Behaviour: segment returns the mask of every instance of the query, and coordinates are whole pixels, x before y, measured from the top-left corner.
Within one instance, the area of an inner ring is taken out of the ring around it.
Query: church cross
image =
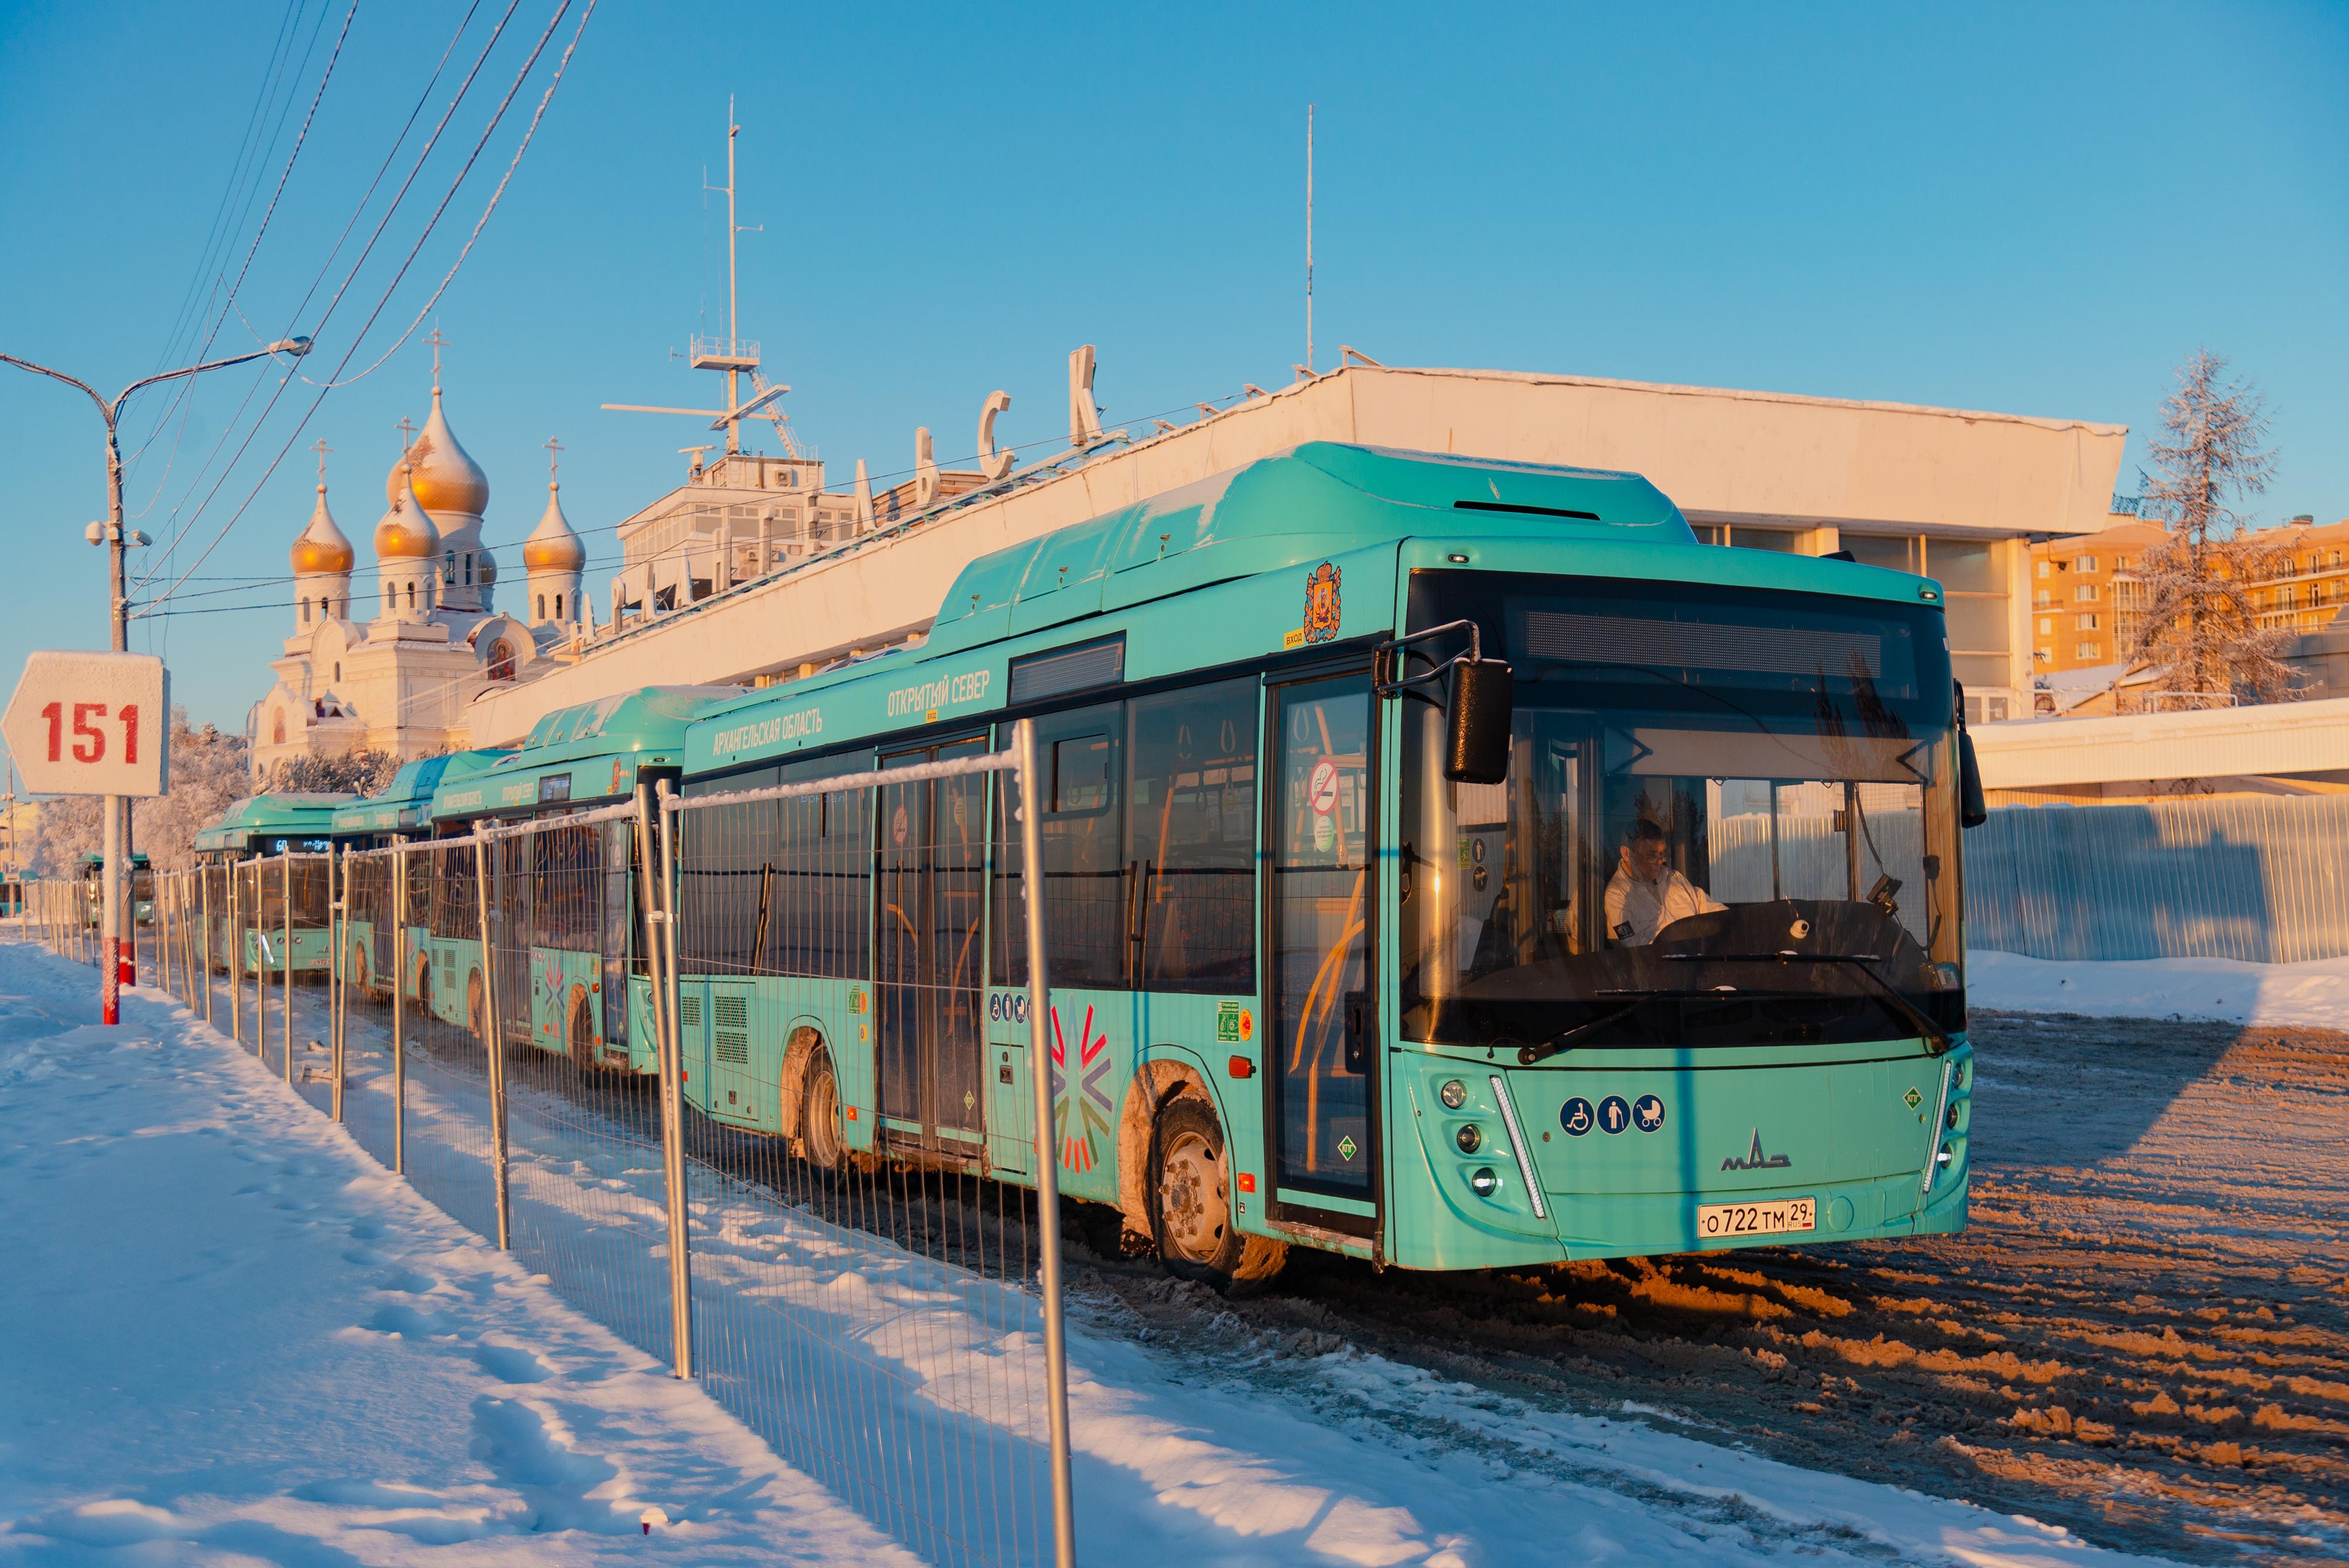
[[[398,423],[397,427],[402,433],[401,452],[404,457],[412,443],[412,439],[416,427],[412,419],[404,417]]]
[[[322,435],[311,449],[318,454],[318,474],[319,483],[322,489],[325,483],[326,456],[334,450],[328,446]]]
[[[451,342],[441,334],[437,320],[433,330],[426,340],[433,348],[433,380],[435,392],[439,391],[440,379],[440,349]]]

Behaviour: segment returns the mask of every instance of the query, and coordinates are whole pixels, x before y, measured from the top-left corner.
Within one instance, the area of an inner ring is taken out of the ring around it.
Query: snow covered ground
[[[1976,950],[1967,954],[1967,994],[1971,1005],[1998,1011],[2072,1012],[2093,1016],[2204,1020],[2274,1026],[2296,1025],[2349,1031],[2349,957],[2286,964],[2267,964],[2224,959],[2168,959],[2131,961],[2048,961],[1993,950]]]
[[[385,1172],[255,1063],[150,991],[127,994],[122,1028],[73,1024],[94,1012],[90,971],[16,945],[0,954],[0,1563],[912,1563],[911,1558],[782,1463],[704,1396],[587,1319]],[[644,1534],[647,1510],[669,1521]]]
[[[0,1561],[178,1563],[597,1563],[633,1553],[677,1562],[908,1560],[823,1490],[787,1469],[741,1425],[432,1208],[254,1062],[154,992],[132,994],[120,1030],[88,1028],[90,974],[32,949],[8,945],[0,955]],[[1795,1467],[1614,1415],[1542,1408],[1356,1349],[1314,1356],[1313,1374],[1394,1415],[1387,1427],[1334,1428],[1309,1400],[1098,1330],[1072,1335],[1071,1390],[1081,1560],[1090,1563],[1446,1564],[1666,1560],[2080,1565],[2131,1562],[2030,1520]],[[1495,1434],[1483,1450],[1456,1440],[1464,1424]],[[671,1521],[641,1533],[647,1509]]]

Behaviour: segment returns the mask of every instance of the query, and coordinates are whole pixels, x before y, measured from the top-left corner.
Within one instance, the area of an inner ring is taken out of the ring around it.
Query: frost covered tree
[[[212,725],[191,726],[185,709],[174,707],[171,717],[170,792],[164,795],[133,803],[133,849],[148,854],[156,869],[177,870],[191,865],[192,836],[248,792],[247,742],[240,735],[225,734]],[[70,874],[84,856],[98,852],[103,843],[99,797],[69,795],[44,802],[29,849],[29,864],[36,874],[52,877]]]
[[[2276,457],[2265,446],[2269,420],[2262,397],[2248,380],[2230,378],[2226,358],[2199,348],[2178,368],[2176,388],[2162,407],[2161,433],[2152,439],[2147,498],[2169,536],[2144,555],[2138,573],[2144,608],[2128,657],[2134,661],[2164,669],[2163,687],[2193,701],[2218,701],[2230,697],[2272,701],[2289,694],[2293,672],[2280,659],[2291,634],[2261,627],[2243,584],[2267,574],[2267,556],[2245,528],[2250,518],[2231,504],[2265,491]]]
[[[402,760],[396,753],[363,748],[332,757],[302,756],[280,762],[273,768],[268,786],[270,793],[348,793],[362,795],[377,794],[389,784]]]
[[[192,865],[192,841],[195,834],[214,822],[233,803],[249,794],[249,746],[243,735],[224,733],[212,725],[190,726],[184,708],[173,711],[171,764],[171,790],[164,796],[138,802],[134,809],[133,841],[159,870],[182,870]]]

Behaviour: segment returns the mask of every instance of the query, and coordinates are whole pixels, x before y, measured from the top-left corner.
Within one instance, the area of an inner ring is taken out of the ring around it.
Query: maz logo
[[[1756,1128],[1754,1132],[1748,1154],[1744,1158],[1730,1157],[1723,1160],[1721,1169],[1724,1171],[1791,1168],[1791,1159],[1786,1154],[1765,1155]]]

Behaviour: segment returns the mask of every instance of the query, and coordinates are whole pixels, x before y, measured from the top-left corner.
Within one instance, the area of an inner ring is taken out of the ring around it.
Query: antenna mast
[[[1313,284],[1313,222],[1314,105],[1309,102],[1308,130],[1306,243],[1306,327],[1308,342],[1305,361],[1309,372],[1314,365]]]
[[[738,235],[744,232],[762,232],[763,226],[743,226],[737,222],[736,142],[740,129],[735,119],[735,99],[730,94],[728,119],[728,179],[722,192],[727,200],[729,287],[728,334],[722,346],[697,339],[691,359],[695,369],[719,369],[726,374],[726,407],[725,450],[729,456],[739,454],[740,448],[739,417],[744,411],[738,379],[744,370],[755,371],[759,364],[758,346],[739,338]]]
[[[714,337],[695,334],[690,340],[689,363],[694,369],[722,370],[726,379],[725,408],[715,410],[603,403],[604,410],[685,415],[710,419],[710,430],[724,431],[724,451],[729,457],[741,453],[740,421],[748,417],[763,417],[773,422],[789,455],[796,461],[804,455],[788,429],[778,400],[792,389],[788,385],[765,383],[760,373],[760,343],[739,337],[738,235],[743,233],[763,233],[763,225],[740,225],[737,221],[736,140],[740,128],[734,119],[734,99],[729,95],[727,183],[722,187],[709,186],[704,168],[703,191],[726,195],[729,267],[727,337]],[[752,379],[753,393],[746,402],[741,397],[739,378],[747,371]],[[688,448],[686,452],[707,452],[709,448]],[[703,465],[697,460],[697,476]]]

